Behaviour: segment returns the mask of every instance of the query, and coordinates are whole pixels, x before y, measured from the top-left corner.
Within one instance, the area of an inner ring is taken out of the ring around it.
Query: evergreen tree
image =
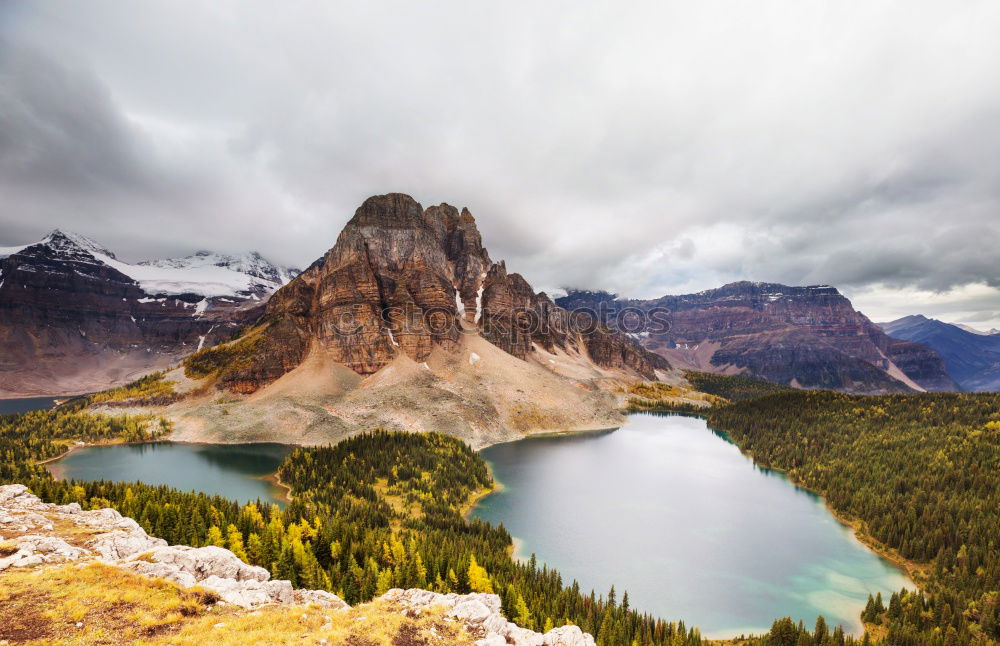
[[[902,614],[902,607],[899,594],[894,591],[891,596],[887,614],[889,619],[892,620],[898,619]]]
[[[817,617],[815,628],[813,634],[813,642],[818,646],[825,644],[828,638],[828,628],[824,617],[822,615]]]

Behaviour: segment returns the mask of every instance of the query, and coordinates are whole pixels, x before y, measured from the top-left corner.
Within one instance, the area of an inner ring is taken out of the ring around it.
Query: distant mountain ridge
[[[957,323],[953,323],[953,325],[961,329],[974,334],[986,336],[995,335],[1000,335],[1000,329],[992,328],[987,331],[981,330],[971,326],[965,324]]]
[[[646,300],[622,299],[611,293],[572,290],[555,302],[570,310],[585,308],[601,311],[609,324],[631,309],[645,314],[646,326],[628,330],[643,346],[669,359],[674,366],[724,374],[742,374],[801,388],[831,389],[861,393],[904,392],[918,390],[947,391],[959,388],[946,372],[943,360],[931,349],[918,343],[891,338],[861,313],[835,288],[829,285],[799,286],[743,281],[696,293]],[[666,323],[667,330],[655,330],[651,322],[658,318]],[[627,325],[627,320],[616,323],[620,327]]]
[[[943,359],[949,373],[964,391],[1000,391],[1000,335],[969,331],[959,326],[920,315],[910,315],[890,322],[878,324],[892,337],[921,343],[935,350]]]
[[[241,325],[256,319],[266,298],[299,272],[270,263],[256,253],[231,256],[201,252],[190,257],[133,264],[120,261],[114,253],[85,236],[56,229],[34,244],[0,248],[0,342],[4,350],[0,358],[0,395],[43,394],[68,394],[106,387],[139,373],[164,366],[196,348],[230,337]]]

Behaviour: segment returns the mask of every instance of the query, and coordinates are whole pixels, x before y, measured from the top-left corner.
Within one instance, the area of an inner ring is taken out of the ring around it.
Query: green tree
[[[488,574],[486,570],[478,564],[474,555],[470,555],[470,563],[468,567],[468,579],[470,588],[473,592],[493,594],[493,588]]]
[[[226,547],[226,543],[222,533],[219,527],[214,525],[209,528],[208,535],[206,539],[206,544],[211,546]]]

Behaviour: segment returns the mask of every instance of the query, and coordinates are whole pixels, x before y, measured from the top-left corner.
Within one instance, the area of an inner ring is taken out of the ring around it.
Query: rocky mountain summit
[[[0,358],[0,395],[31,394],[68,394],[104,388],[136,374],[164,366],[201,347],[230,338],[239,327],[260,317],[263,300],[298,272],[275,266],[256,254],[227,256],[203,252],[187,258],[131,264],[118,260],[115,254],[85,236],[56,230],[37,243],[16,247],[0,248],[0,343],[5,348]]]
[[[670,364],[622,335],[604,329],[585,335],[576,332],[569,313],[554,304],[544,293],[536,294],[521,275],[508,272],[504,263],[491,261],[471,213],[445,204],[424,209],[412,197],[398,193],[370,197],[359,207],[330,250],[270,300],[261,321],[260,349],[243,357],[237,367],[229,367],[221,374],[221,385],[237,392],[252,392],[272,382],[301,363],[314,341],[331,359],[361,375],[372,375],[402,354],[417,362],[425,361],[436,347],[455,350],[462,333],[471,330],[513,357],[524,359],[536,349],[586,355],[600,367],[627,369],[647,378]]]
[[[378,426],[401,430],[435,430],[459,436],[479,447],[536,432],[610,428],[621,424],[621,384],[654,377],[671,367],[667,360],[585,314],[568,313],[488,254],[471,212],[444,204],[425,209],[408,195],[390,194],[370,197],[359,207],[328,252],[271,297],[259,321],[236,340],[205,349],[184,360],[185,371],[169,375],[186,397],[161,412],[175,422],[175,439],[222,442],[279,441],[309,444],[331,442],[357,431]]]
[[[744,281],[697,293],[646,300],[622,299],[605,292],[571,291],[556,302],[565,309],[593,311],[610,326],[629,332],[646,348],[668,358],[675,366],[725,374],[740,373],[795,387],[832,389],[862,393],[958,390],[938,353],[922,344],[891,338],[859,311],[836,288],[826,285],[797,287]]]
[[[295,605],[345,611],[349,605],[327,591],[294,589],[289,581],[271,580],[267,570],[246,564],[230,551],[219,547],[169,546],[161,539],[148,536],[136,522],[111,509],[85,511],[76,503],[61,506],[42,502],[23,485],[0,485],[0,585],[5,573],[24,568],[55,567],[67,564],[81,565],[98,562],[186,588],[197,588],[214,593],[222,603],[250,610],[275,605]],[[575,626],[563,626],[543,634],[522,628],[502,617],[500,597],[490,594],[442,594],[416,589],[407,590],[393,589],[378,599],[401,612],[418,615],[431,609],[442,611],[445,617],[462,624],[467,633],[475,637],[477,646],[594,646],[593,638]]]

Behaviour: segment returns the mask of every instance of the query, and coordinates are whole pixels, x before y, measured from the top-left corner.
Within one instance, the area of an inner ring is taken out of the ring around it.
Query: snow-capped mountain
[[[133,264],[118,260],[114,253],[87,237],[56,229],[36,243],[13,247],[0,247],[0,260],[19,253],[31,247],[46,247],[53,255],[80,262],[93,261],[115,270],[133,280],[146,294],[157,297],[190,294],[206,297],[239,297],[261,300],[299,274],[298,270],[275,265],[256,252],[237,255],[225,255],[202,250],[187,257],[144,261]]]
[[[954,326],[971,333],[983,336],[987,336],[1000,335],[1000,330],[993,328],[987,331],[978,329],[968,325],[960,323],[953,323]]]
[[[57,253],[69,256],[78,257],[82,254],[89,254],[94,256],[101,255],[114,259],[114,254],[88,237],[70,232],[66,232],[56,229],[37,242],[18,246],[0,247],[0,260],[20,252],[29,247],[40,245],[44,246]]]
[[[55,230],[36,243],[0,248],[0,394],[55,394],[84,391],[127,379],[136,374],[166,365],[180,356],[231,337],[243,325],[256,320],[269,296],[299,272],[275,265],[254,252],[241,255],[227,255],[204,252],[181,258],[132,263],[125,262],[99,243],[79,234]]]

